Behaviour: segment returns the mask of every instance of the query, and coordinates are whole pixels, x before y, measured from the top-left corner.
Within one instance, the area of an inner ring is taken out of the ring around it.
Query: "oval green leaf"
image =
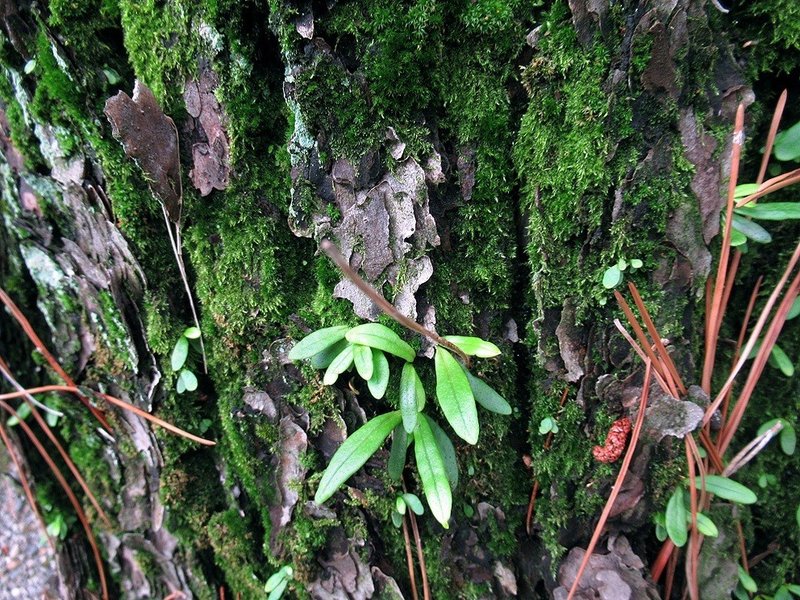
[[[770,352],[770,358],[781,372],[787,377],[792,377],[794,373],[794,366],[791,360],[782,348],[778,344],[774,344]]]
[[[684,503],[684,492],[683,488],[679,486],[671,496],[666,507],[665,526],[668,536],[677,547],[681,547],[685,545],[688,539],[687,528],[687,519],[688,515]]]
[[[387,470],[390,478],[395,481],[400,481],[402,477],[402,473],[405,466],[408,443],[408,437],[402,424],[396,426],[392,433],[392,439],[390,453],[387,465]]]
[[[182,369],[179,374],[179,378],[183,383],[184,387],[186,391],[195,391],[198,386],[198,382],[197,378],[194,373],[187,369]]]
[[[187,359],[189,350],[189,341],[186,337],[182,336],[178,339],[171,356],[171,367],[174,373],[178,371],[183,367]]]
[[[744,184],[740,184],[736,186],[734,194],[734,199],[738,200],[746,197],[758,191],[759,184],[755,183],[748,183]]]
[[[616,287],[621,282],[623,278],[623,274],[617,265],[612,265],[614,266],[608,268],[604,273],[603,277],[602,284],[606,289],[612,289]]]
[[[757,584],[753,578],[739,565],[738,568],[738,578],[745,590],[751,593],[755,593],[759,590]]]
[[[327,369],[323,378],[323,383],[326,385],[333,385],[340,374],[349,369],[353,362],[353,345],[348,344],[333,360]]]
[[[277,587],[280,582],[285,580],[286,576],[285,572],[281,569],[270,576],[267,581],[265,585],[265,592],[269,592],[273,591]]]
[[[395,332],[383,325],[378,323],[368,323],[351,328],[347,333],[345,337],[352,343],[360,344],[381,350],[400,357],[409,362],[413,362],[416,354],[412,347],[398,336]]]
[[[739,247],[747,244],[747,237],[742,233],[734,228],[731,229],[730,243],[731,247]]]
[[[280,600],[284,593],[288,584],[288,580],[284,578],[277,585],[268,596],[267,600]]]
[[[199,339],[201,336],[201,331],[197,326],[192,326],[185,329],[183,336],[189,339]]]
[[[309,358],[321,352],[330,346],[343,339],[350,328],[346,326],[333,326],[335,327],[324,328],[313,332],[305,337],[292,348],[288,354],[288,358],[294,361]]]
[[[415,514],[419,516],[424,513],[424,508],[419,498],[415,494],[407,493],[402,494],[402,498],[405,503]]]
[[[372,348],[373,368],[372,378],[367,381],[369,390],[375,399],[381,399],[384,395],[388,385],[390,373],[389,363],[384,353],[380,350]]]
[[[401,496],[398,496],[395,501],[395,509],[400,515],[405,515],[407,506],[404,500]]]
[[[787,455],[793,455],[796,448],[796,432],[793,426],[788,423],[784,423],[784,427],[780,433],[779,440],[782,451]]]
[[[354,362],[356,370],[365,381],[369,381],[373,374],[373,361],[372,348],[358,344],[354,344],[353,347]]]
[[[501,353],[500,349],[494,344],[477,337],[450,335],[443,338],[453,344],[466,354],[472,356],[476,356],[486,358],[497,356]]]
[[[427,418],[422,414],[415,434],[415,455],[417,467],[424,492],[432,514],[445,529],[449,528],[448,522],[451,515],[452,505],[452,494],[441,454]]]
[[[703,513],[699,512],[696,517],[697,525],[697,530],[702,534],[709,537],[718,537],[719,534],[718,529],[711,519]],[[690,523],[691,521],[691,515],[687,515]]]
[[[788,220],[800,219],[800,202],[771,202],[760,204],[749,204],[736,209],[736,214],[754,219],[761,220],[781,221]]]
[[[417,425],[418,406],[417,397],[417,381],[419,378],[412,363],[406,362],[403,367],[400,380],[399,401],[399,405],[402,416],[404,428],[407,433],[412,433]]]
[[[428,417],[427,421],[433,433],[443,459],[446,473],[449,481],[451,490],[456,490],[459,480],[459,468],[455,449],[451,440],[442,428],[433,420]]]
[[[475,399],[482,407],[492,412],[503,415],[511,415],[512,409],[508,402],[493,389],[481,379],[473,375],[462,365],[461,366],[466,376]]]
[[[441,347],[437,347],[435,353],[436,396],[443,413],[457,435],[470,444],[477,443],[479,432],[479,424],[474,396],[468,380],[462,367],[448,351]]]
[[[364,465],[369,458],[379,449],[388,435],[401,422],[401,415],[398,410],[375,417],[365,424],[346,439],[333,456],[329,465],[323,475],[314,499],[316,503],[321,504],[331,497],[339,487]]]
[[[342,339],[311,357],[310,364],[316,369],[326,369],[349,343],[343,337]]]
[[[773,151],[776,158],[781,161],[793,161],[800,158],[800,121],[786,130],[782,131],[775,136]]]
[[[770,243],[772,240],[771,234],[760,225],[748,219],[734,213],[732,220],[732,225],[734,229],[755,242],[762,243]]]
[[[707,475],[705,478],[705,490],[715,495],[720,498],[743,504],[752,504],[757,501],[757,497],[755,493],[743,485],[728,478],[717,475]],[[695,481],[695,487],[700,490],[702,481],[698,477]]]

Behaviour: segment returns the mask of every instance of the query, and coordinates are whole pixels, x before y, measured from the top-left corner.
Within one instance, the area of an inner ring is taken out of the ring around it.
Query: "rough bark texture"
[[[398,488],[385,474],[387,452],[381,451],[326,505],[312,503],[319,474],[345,436],[395,399],[378,403],[345,384],[325,388],[316,372],[286,359],[291,342],[320,327],[380,318],[377,309],[317,251],[322,238],[335,240],[351,264],[405,314],[444,334],[479,335],[502,346],[502,358],[481,363],[477,371],[516,407],[511,418],[482,413],[479,445],[457,445],[461,477],[449,531],[426,515],[419,521],[434,598],[564,597],[616,470],[591,458],[614,420],[631,413],[642,372],[612,322],[619,314],[601,283],[603,271],[620,260],[641,259],[645,266],[624,276],[636,282],[689,382],[695,381],[702,294],[717,239],[733,113],[738,103],[752,104],[757,77],[769,102],[771,76],[798,72],[800,35],[792,2],[769,0],[724,16],[702,0],[385,1],[0,0],[0,279],[68,372],[82,385],[111,393],[219,443],[212,451],[154,430],[140,418],[104,407],[114,429],[113,441],[68,397],[47,400],[67,413],[56,428],[114,523],[110,530],[95,522],[116,596],[148,599],[181,590],[186,597],[215,598],[222,587],[245,598],[262,598],[265,579],[284,564],[295,567],[290,593],[302,598],[410,597],[403,539],[389,519]],[[664,397],[647,413],[652,434],[637,456],[610,525],[613,535],[589,567],[597,590],[627,588],[630,598],[658,597],[645,569],[658,549],[650,519],[680,479],[682,453],[673,441],[697,423],[697,406]],[[204,332],[209,371],[192,355],[200,389],[178,395],[168,357],[191,317],[159,204],[182,223],[184,253]],[[8,314],[0,310],[0,352],[25,386],[52,381]],[[97,579],[77,526],[62,554],[74,563],[72,591],[97,590]],[[69,514],[38,461],[28,452],[42,503]],[[766,577],[792,577],[799,557],[787,550],[765,566]],[[534,477],[542,484],[532,535],[525,534],[525,509]],[[736,549],[721,543],[707,564],[728,573]],[[130,100],[137,80],[153,91],[144,116]],[[538,423],[557,414],[560,430],[548,451]],[[180,146],[180,166],[171,154],[168,116]],[[797,477],[772,499],[793,498]],[[767,530],[783,547],[792,542],[785,532]],[[570,400],[559,412],[559,398],[567,386]],[[754,127],[770,108],[760,104]],[[752,527],[767,527],[754,512]]]

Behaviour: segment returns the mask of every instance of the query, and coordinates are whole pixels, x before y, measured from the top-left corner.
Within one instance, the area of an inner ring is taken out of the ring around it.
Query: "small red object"
[[[627,437],[631,430],[631,420],[627,417],[622,417],[614,422],[611,427],[606,438],[604,446],[595,446],[592,452],[595,459],[600,462],[607,463],[612,463],[619,459],[625,448],[627,441]]]

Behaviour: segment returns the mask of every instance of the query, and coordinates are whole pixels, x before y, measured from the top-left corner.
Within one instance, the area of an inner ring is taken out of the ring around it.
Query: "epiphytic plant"
[[[291,349],[288,357],[293,360],[309,359],[314,368],[325,369],[323,384],[332,386],[341,374],[353,368],[364,381],[373,397],[380,400],[384,395],[389,381],[390,365],[387,355],[402,360],[398,394],[400,403],[396,410],[376,416],[348,437],[333,456],[321,479],[315,497],[315,502],[324,503],[379,449],[389,435],[393,434],[389,470],[391,476],[400,479],[408,449],[413,443],[416,466],[431,513],[447,529],[452,507],[452,490],[458,478],[454,447],[447,435],[426,411],[426,391],[414,365],[416,354],[413,348],[391,329],[378,323],[367,323],[355,327],[335,326],[312,332]],[[443,415],[458,437],[470,444],[477,444],[480,428],[476,403],[495,413],[511,414],[511,407],[497,392],[469,371],[470,357],[488,358],[498,356],[501,351],[493,344],[476,337],[440,336],[405,317],[353,272],[344,258],[330,242],[323,242],[323,248],[346,275],[352,280],[387,314],[415,333],[420,333],[436,344],[434,358],[435,396]]]

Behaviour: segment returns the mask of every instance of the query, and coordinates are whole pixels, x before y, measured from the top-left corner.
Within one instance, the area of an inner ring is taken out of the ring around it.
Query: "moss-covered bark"
[[[184,428],[218,440],[212,451],[162,433],[131,416],[111,412],[116,442],[99,435],[89,417],[63,399],[51,400],[70,413],[58,425],[73,457],[116,522],[110,531],[97,524],[117,595],[148,598],[175,590],[210,599],[221,585],[245,598],[262,598],[265,579],[284,564],[295,567],[290,592],[298,597],[391,597],[392,579],[409,594],[403,539],[389,518],[398,488],[384,473],[385,452],[323,509],[310,502],[335,442],[397,398],[376,404],[348,387],[326,388],[315,371],[286,364],[288,342],[320,327],[379,317],[318,251],[319,240],[335,239],[353,265],[403,311],[443,333],[479,335],[502,346],[503,356],[478,371],[516,407],[511,418],[483,414],[479,444],[457,446],[461,475],[449,532],[426,516],[420,522],[434,598],[506,597],[510,572],[522,597],[546,597],[556,587],[555,570],[566,549],[585,543],[616,469],[593,461],[590,449],[626,409],[608,386],[638,370],[612,323],[619,315],[601,281],[604,270],[620,260],[642,259],[644,267],[632,274],[662,333],[678,348],[687,381],[696,377],[703,286],[712,264],[733,111],[737,102],[772,98],[774,82],[797,72],[800,34],[790,1],[757,2],[726,16],[700,1],[624,3],[502,0],[332,1],[52,0],[48,3],[6,2],[0,51],[0,178],[0,272],[3,284],[79,384],[112,391]],[[147,85],[179,129],[183,175],[183,249],[204,335],[208,367],[196,392],[177,394],[168,357],[191,315],[157,201],[139,167],[126,157],[103,113],[106,99],[120,91],[131,94],[135,78]],[[647,448],[637,467],[646,491],[638,510],[615,521],[645,560],[658,552],[650,518],[680,478],[682,454],[665,441]],[[2,353],[25,385],[48,381],[7,314],[0,312]],[[796,469],[767,454],[757,468],[787,472],[786,483],[766,490],[768,500],[786,508],[798,490]],[[763,582],[796,575],[798,554],[784,550],[765,561]],[[749,526],[790,546],[797,534],[775,529],[755,509]],[[525,510],[534,477],[542,484],[532,534],[525,533]],[[550,450],[544,450],[539,422],[556,415],[560,429]],[[775,263],[756,260],[743,277],[775,269]],[[770,108],[755,104],[752,128],[758,130]],[[216,189],[203,197],[193,184],[205,175]],[[764,415],[795,417],[764,399]],[[779,380],[790,395],[798,384]],[[772,248],[791,243],[789,231]],[[76,585],[97,588],[91,577]],[[430,389],[433,372],[421,372]]]

